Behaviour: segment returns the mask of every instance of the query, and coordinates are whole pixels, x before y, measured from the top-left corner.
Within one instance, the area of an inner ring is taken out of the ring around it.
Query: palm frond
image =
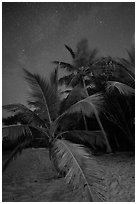
[[[25,106],[21,104],[8,104],[10,105],[5,105],[4,104],[3,109],[11,112],[21,113],[21,115],[22,119],[23,119],[29,123],[27,124],[32,124],[32,122],[34,126],[35,125],[46,127],[46,125],[44,121],[44,120],[41,119],[36,113]]]
[[[57,165],[58,166],[58,170],[66,172],[66,174],[65,179],[67,183],[73,185],[75,190],[76,188],[79,192],[79,196],[81,196],[81,201],[103,201],[104,199],[104,192],[105,188],[103,184],[103,181],[102,176],[103,172],[94,157],[89,155],[85,150],[84,147],[76,144],[73,144],[65,140],[56,140],[56,141],[53,147],[52,153],[52,157],[54,161]]]
[[[103,147],[104,143],[104,137],[102,131],[94,131],[78,130],[71,130],[73,131],[68,131],[62,132],[57,135],[57,138],[61,138],[60,137],[68,140],[78,144],[88,145],[89,146],[94,150],[96,149],[96,145],[99,145]]]
[[[59,65],[59,67],[65,69],[70,72],[75,71],[77,71],[77,67],[74,66],[69,63],[62,62],[58,61],[53,61],[53,64]]]
[[[130,66],[131,66],[129,61],[125,59],[122,58],[123,59],[119,58],[121,59],[118,59],[117,65],[117,69],[121,69],[127,73],[131,80],[135,83],[135,75],[131,70],[130,68],[129,70]]]
[[[43,112],[47,113],[48,119],[50,122],[51,124],[52,118],[56,117],[58,113],[59,107],[60,102],[59,101],[58,95],[56,90],[51,87],[53,86],[49,84],[45,79],[41,77],[37,74],[32,74],[28,71],[24,69],[25,75],[26,80],[28,81],[30,85],[32,90],[31,95],[32,100],[38,109],[39,108]]]
[[[50,78],[50,83],[52,86],[52,88],[53,86],[56,91],[58,90],[58,68],[59,67],[55,68],[53,72],[51,73]]]
[[[98,53],[98,49],[94,49],[92,50],[91,50],[89,58],[89,63],[92,64],[96,58],[96,56]]]
[[[135,49],[133,45],[131,48],[131,50],[127,50],[128,55],[130,64],[134,66],[135,64]]]
[[[22,139],[22,136],[28,137],[28,136],[30,137],[31,132],[29,127],[28,125],[16,124],[18,125],[14,125],[4,126],[2,129],[2,134],[3,138],[7,138],[9,140],[15,141],[20,139],[21,137]]]
[[[87,116],[90,116],[96,112],[99,113],[99,112],[104,110],[104,98],[102,94],[101,93],[97,93],[95,94],[94,94],[80,101],[79,101],[70,107],[66,112],[66,114],[74,113],[77,112],[81,112]]]
[[[67,89],[59,92],[61,93],[59,94],[69,94],[70,93],[72,89]]]
[[[73,59],[75,59],[75,54],[71,48],[65,44],[66,49],[69,51]]]
[[[98,94],[94,94],[82,100],[81,100],[74,104],[69,107],[71,108],[69,108],[59,116],[58,117],[54,122],[54,131],[56,130],[58,126],[59,126],[66,116],[66,115],[75,113],[78,112],[76,113],[81,113],[87,116],[91,116],[95,114],[97,118],[99,114],[99,113],[104,111],[104,98],[102,94],[100,93],[96,93]]]
[[[74,87],[78,84],[81,85],[82,83],[82,77],[80,73],[79,73],[75,75],[74,76],[71,80],[68,86]]]
[[[62,77],[59,79],[59,83],[60,85],[64,85],[65,83],[66,86],[70,86],[69,85],[71,81],[75,75],[73,73]]]
[[[17,145],[17,146],[12,152],[10,156],[4,163],[2,167],[2,172],[4,172],[7,168],[13,159],[15,158],[20,154],[21,154],[23,149],[28,147],[30,143],[30,140],[26,139],[28,140],[23,141],[21,144]]]
[[[135,94],[135,90],[131,87],[127,85],[120,82],[112,81],[108,81],[107,84],[106,91],[109,93],[113,91],[114,91],[115,87],[119,92],[120,94],[127,95],[134,95]]]
[[[70,92],[66,100],[66,107],[67,109],[72,105],[81,100],[87,97],[87,95],[84,88],[82,88],[78,85],[74,87]]]
[[[133,121],[135,113],[134,108],[129,102],[129,99],[120,95],[120,96],[119,100],[118,97],[113,97],[113,95],[109,95],[107,98],[107,104],[106,111],[105,116],[106,114],[107,119],[117,126],[117,127],[121,129],[125,136],[128,140],[130,146],[130,144],[134,146],[135,144],[135,140],[134,135],[135,137],[134,128],[134,123]]]

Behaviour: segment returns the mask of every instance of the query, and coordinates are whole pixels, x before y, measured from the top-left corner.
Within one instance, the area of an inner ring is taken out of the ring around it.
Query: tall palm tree
[[[89,51],[88,48],[87,40],[85,38],[78,43],[76,54],[68,45],[65,45],[66,49],[68,50],[71,55],[73,60],[72,63],[72,64],[67,63],[58,61],[53,61],[53,63],[59,65],[59,67],[67,70],[70,74],[62,77],[62,78],[59,79],[59,84],[61,85],[65,84],[66,86],[70,86],[74,87],[79,84],[80,85],[81,85],[85,90],[88,97],[88,92],[87,90],[86,83],[90,83],[91,75],[92,75],[91,70],[91,66],[93,63],[95,59],[98,52],[97,49],[94,49]],[[85,116],[83,116],[85,127],[86,130],[88,130],[87,124]]]
[[[67,63],[58,61],[53,61],[54,64],[60,65],[59,67],[63,69],[64,69],[70,73],[69,75],[64,76],[61,78],[59,80],[60,85],[65,84],[65,85],[74,87],[75,86],[78,84],[81,84],[85,89],[86,91],[85,81],[89,82],[88,81],[88,75],[89,77],[92,75],[91,71],[91,67],[93,63],[96,58],[98,51],[97,49],[89,50],[88,48],[87,41],[88,40],[84,39],[79,42],[77,47],[77,51],[75,52],[67,45],[65,45],[66,49],[68,50],[72,57],[72,64]]]
[[[81,112],[87,116],[91,116],[94,114],[98,117],[99,112],[102,111],[103,105],[103,97],[101,93],[95,94],[79,101],[71,106],[70,108],[60,115],[58,114],[59,112],[60,102],[58,94],[57,83],[57,70],[51,74],[50,82],[41,77],[37,74],[33,74],[28,71],[24,69],[26,79],[29,83],[31,88],[29,103],[33,106],[33,110],[21,104],[12,104],[3,106],[3,108],[9,111],[16,113],[21,113],[23,118],[29,122],[26,124],[16,124],[3,127],[3,137],[14,141],[18,141],[18,146],[15,148],[10,157],[5,163],[4,168],[5,169],[11,160],[18,152],[27,147],[34,138],[32,129],[36,130],[40,133],[37,137],[38,140],[48,141],[49,151],[50,157],[54,164],[54,165],[59,172],[65,172],[65,179],[68,184],[73,184],[74,188],[77,188],[82,200],[87,201],[98,201],[104,199],[103,193],[104,187],[102,184],[102,175],[100,167],[93,156],[88,154],[84,146],[70,143],[69,141],[65,139],[65,135],[71,134],[75,139],[75,134],[79,135],[79,139],[84,140],[89,140],[89,136],[86,135],[87,131],[82,131],[82,138],[81,135],[81,131],[65,131],[61,132],[59,127],[60,127],[67,115],[76,112]]]

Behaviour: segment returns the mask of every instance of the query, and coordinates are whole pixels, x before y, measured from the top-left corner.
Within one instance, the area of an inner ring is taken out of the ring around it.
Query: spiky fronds
[[[66,84],[64,85],[68,86],[72,83],[71,82],[75,75],[73,73],[68,75],[67,75],[60,78],[59,81],[60,86],[61,85]]]
[[[73,72],[78,70],[78,68],[77,67],[72,65],[69,63],[62,62],[58,61],[53,61],[52,63],[56,65],[59,65],[60,68],[65,69],[70,72]]]
[[[37,74],[32,74],[26,70],[24,68],[25,76],[26,80],[28,81],[30,86],[32,90],[31,95],[31,100],[35,106],[41,110],[45,115],[46,117],[46,114],[49,121],[50,123],[54,117],[55,119],[58,113],[59,108],[59,104],[60,104],[57,92],[58,91],[54,89],[45,79],[41,77]]]
[[[23,136],[28,137],[26,136],[30,137],[31,136],[31,132],[29,127],[28,125],[16,124],[18,125],[14,125],[4,126],[2,129],[3,138],[5,138],[5,137],[9,140],[17,140],[21,137]]]
[[[75,54],[73,50],[71,50],[73,49],[69,47],[69,46],[65,44],[66,49],[69,51],[73,59],[75,59]]]
[[[15,112],[16,114],[21,113],[22,120],[28,121],[26,122],[29,124],[31,124],[41,126],[46,127],[46,125],[44,121],[35,113],[36,112],[31,110],[25,106],[21,104],[8,104],[10,105],[5,105],[4,104],[3,109],[11,112]]]
[[[4,163],[2,167],[2,172],[4,172],[7,168],[13,159],[17,157],[19,153],[20,155],[22,151],[22,150],[26,148],[30,145],[31,140],[27,139],[28,140],[24,140],[23,142],[16,146],[16,147],[12,152],[10,155],[10,156]]]
[[[104,104],[104,98],[102,94],[100,93],[96,93],[98,94],[94,94],[80,101],[79,101],[73,105],[68,109],[66,113],[82,112],[83,113],[87,116],[92,116],[90,115],[94,114],[95,110],[98,114],[99,112],[104,110],[103,106]]]
[[[114,81],[108,81],[107,83],[106,90],[109,94],[110,93],[114,91],[114,89],[117,89],[118,90],[120,94],[127,95],[127,96],[130,95],[134,95],[135,94],[135,90],[131,87],[127,85],[120,82]]]
[[[103,201],[105,197],[103,196],[105,188],[103,184],[103,180],[102,175],[103,177],[103,172],[98,164],[96,160],[93,156],[88,154],[85,150],[84,147],[77,144],[73,144],[65,140],[56,140],[56,141],[53,146],[52,153],[52,157],[57,166],[58,169],[62,171],[66,172],[65,180],[70,184],[76,189],[79,191],[79,196],[81,197],[81,201],[87,201],[91,202],[95,201]]]

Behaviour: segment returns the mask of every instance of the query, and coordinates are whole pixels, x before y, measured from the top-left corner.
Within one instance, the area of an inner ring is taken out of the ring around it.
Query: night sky
[[[2,31],[3,37],[2,41],[3,47],[2,55],[3,73],[2,71],[3,79],[3,104],[16,103],[24,103],[27,98],[28,85],[24,82],[22,69],[23,67],[32,72],[37,72],[48,77],[50,72],[52,71],[54,67],[51,61],[56,60],[60,60],[68,62],[71,62],[71,58],[69,54],[65,49],[64,44],[67,44],[75,50],[77,43],[83,38],[87,38],[91,49],[98,48],[100,56],[109,56],[127,57],[126,49],[130,49],[131,45],[134,41],[135,17],[135,12],[134,3],[58,3],[60,2],[52,3],[43,2],[45,3],[2,3],[2,25],[3,29]]]

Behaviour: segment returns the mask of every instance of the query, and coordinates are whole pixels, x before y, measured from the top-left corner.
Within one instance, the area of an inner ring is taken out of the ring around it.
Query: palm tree
[[[135,76],[133,72],[132,71],[131,66],[127,66],[127,62],[125,65],[125,60],[121,59],[117,60],[109,57],[106,58],[102,58],[95,63],[94,62],[94,66],[98,68],[96,69],[102,68],[103,72],[96,75],[93,72],[93,78],[92,76],[96,89],[92,92],[100,91],[104,93],[104,95],[106,103],[106,110],[105,115],[109,121],[110,121],[124,134],[125,138],[126,141],[126,138],[130,147],[130,144],[133,148],[134,144],[134,102],[135,88],[134,90],[135,84]],[[114,135],[115,138],[119,140],[121,138],[119,137]],[[122,71],[122,78],[119,74],[120,71]]]
[[[134,135],[135,134],[134,129],[135,123],[134,125],[135,115],[134,98],[135,96],[135,75],[132,70],[133,69],[130,69],[133,64],[127,68],[127,64],[126,66],[124,62],[123,64],[121,59],[120,62],[118,60],[117,65],[117,69],[122,69],[124,76],[128,76],[128,78],[124,78],[117,77],[112,81],[107,81],[106,86],[106,95],[107,101],[108,111],[107,115],[109,120],[113,122],[124,134],[125,135],[129,145],[131,145],[134,149],[135,144],[135,140]]]
[[[77,46],[77,50],[76,53],[67,45],[65,45],[66,49],[70,52],[71,55],[73,60],[72,64],[67,63],[58,61],[53,61],[53,63],[59,65],[59,67],[67,70],[70,74],[62,77],[62,78],[59,79],[59,84],[61,85],[65,84],[66,86],[70,86],[74,87],[79,84],[80,85],[85,88],[85,90],[88,97],[88,93],[86,85],[88,83],[90,83],[91,75],[92,75],[91,70],[91,66],[93,63],[95,59],[98,52],[97,49],[94,49],[89,51],[88,48],[87,40],[85,39],[84,39],[80,41]],[[86,130],[89,130],[88,129],[85,116],[83,116],[85,127]]]
[[[98,201],[104,199],[103,193],[104,187],[102,184],[102,176],[101,169],[93,155],[89,155],[83,145],[73,144],[64,138],[66,135],[71,134],[75,139],[75,134],[79,135],[79,139],[84,140],[89,140],[89,134],[86,136],[87,131],[82,131],[82,138],[81,135],[81,131],[60,131],[60,127],[63,122],[64,118],[68,115],[75,112],[81,112],[86,115],[90,116],[94,114],[98,117],[99,112],[102,111],[103,105],[103,97],[101,93],[95,94],[79,101],[71,106],[70,108],[60,115],[58,114],[59,112],[60,102],[58,94],[57,83],[57,69],[52,73],[49,82],[37,74],[33,74],[28,71],[24,69],[26,80],[30,83],[31,91],[29,103],[34,109],[30,109],[22,104],[12,104],[3,106],[3,108],[9,111],[22,114],[22,118],[29,122],[26,124],[16,124],[3,127],[3,137],[13,141],[18,141],[18,145],[16,147],[13,151],[10,157],[6,162],[3,169],[5,169],[14,156],[23,149],[28,147],[33,139],[35,139],[33,133],[32,129],[34,129],[38,132],[37,139],[44,141],[48,141],[49,153],[51,159],[56,169],[60,172],[65,172],[65,179],[68,184],[73,184],[74,188],[78,188],[82,200],[87,201]]]
[[[94,62],[93,66],[93,72],[92,81],[91,81],[95,86],[90,87],[89,91],[89,95],[98,92],[103,92],[105,98],[106,106],[104,114],[106,118],[114,124],[125,135],[127,139],[129,144],[134,147],[134,122],[133,124],[134,118],[134,99],[135,89],[134,91],[135,83],[135,77],[134,73],[130,70],[129,71],[130,67],[125,66],[125,63],[122,63],[122,60],[117,60],[113,58],[109,57],[102,57]],[[123,77],[118,76],[119,70],[122,70],[123,76]],[[107,130],[109,129],[108,124],[103,124],[103,125]],[[119,139],[117,135],[115,136],[114,134],[115,139]],[[110,133],[111,135],[110,137],[112,138],[112,133]],[[94,71],[95,69],[96,71],[95,73]]]
[[[58,61],[53,61],[53,63],[59,65],[60,68],[64,69],[70,73],[69,75],[64,76],[58,80],[60,85],[65,84],[65,85],[74,87],[78,84],[81,84],[85,89],[86,91],[86,86],[85,81],[88,82],[89,80],[88,76],[89,78],[92,74],[91,71],[91,67],[93,63],[96,58],[98,51],[97,49],[89,50],[88,49],[87,41],[88,40],[84,39],[79,42],[77,47],[77,51],[75,52],[67,45],[65,45],[66,49],[68,50],[72,57],[72,64],[67,63]]]

